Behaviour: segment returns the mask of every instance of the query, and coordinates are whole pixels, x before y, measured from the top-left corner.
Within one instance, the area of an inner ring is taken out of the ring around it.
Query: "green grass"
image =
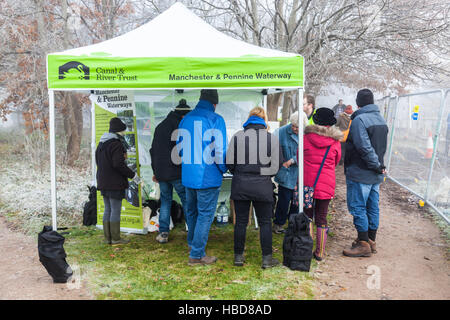
[[[259,230],[255,230],[253,226],[248,226],[245,256],[247,261],[244,267],[234,267],[233,262],[233,226],[217,227],[212,225],[207,247],[207,254],[217,256],[219,260],[214,265],[188,267],[188,250],[184,226],[178,226],[171,231],[169,244],[160,244],[155,241],[156,234],[123,236],[131,240],[131,244],[113,247],[102,243],[103,232],[92,227],[83,227],[70,229],[64,246],[68,256],[68,263],[79,268],[83,282],[87,280],[90,290],[96,299],[135,299],[168,300],[191,299],[206,300],[239,299],[244,300],[261,299],[276,300],[313,299],[312,286],[313,279],[310,273],[294,271],[282,266],[264,270],[261,267],[261,252],[259,242]],[[273,235],[274,256],[282,262],[282,243],[283,235]]]

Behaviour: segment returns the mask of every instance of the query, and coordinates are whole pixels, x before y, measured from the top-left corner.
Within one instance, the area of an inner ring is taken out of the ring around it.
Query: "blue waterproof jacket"
[[[280,185],[286,188],[293,190],[297,184],[298,176],[297,152],[298,146],[298,135],[293,132],[292,129],[291,124],[288,124],[274,131],[274,135],[278,137],[281,148],[283,153],[283,157],[285,161],[292,159],[293,163],[289,168],[281,167],[278,173],[275,178],[275,181]]]
[[[381,115],[377,105],[371,104],[363,107],[354,112],[351,117],[352,121],[346,143],[346,147],[344,165],[345,174],[347,178],[353,181],[365,184],[376,184],[383,181],[382,169],[384,168],[384,156],[386,152],[387,144],[388,127],[384,119]]]
[[[182,164],[182,184],[186,187],[194,189],[204,189],[216,187],[220,187],[222,183],[222,176],[227,170],[225,161],[226,159],[227,141],[226,126],[223,117],[216,113],[213,104],[205,100],[200,100],[195,108],[184,117],[180,123],[179,128],[177,147],[180,153]]]

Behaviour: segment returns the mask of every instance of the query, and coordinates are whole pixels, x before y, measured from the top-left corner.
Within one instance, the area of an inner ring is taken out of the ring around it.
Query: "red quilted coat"
[[[334,197],[335,191],[335,168],[341,157],[341,146],[339,140],[343,135],[341,131],[335,126],[328,127],[316,125],[310,125],[305,128],[304,137],[304,186],[313,186],[315,180],[325,153],[328,146],[331,146],[320,175],[314,192],[314,199],[330,199]]]

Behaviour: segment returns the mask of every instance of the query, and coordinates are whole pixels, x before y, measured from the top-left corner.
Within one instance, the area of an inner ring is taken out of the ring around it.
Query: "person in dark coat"
[[[384,157],[387,146],[388,127],[378,108],[374,103],[373,93],[368,89],[362,89],[357,94],[356,102],[359,109],[351,115],[352,122],[347,140],[344,166],[347,188],[347,206],[350,213],[353,217],[353,222],[358,233],[358,237],[352,244],[351,248],[343,250],[343,255],[351,257],[370,257],[372,253],[376,253],[376,235],[379,224],[379,189],[385,173]]]
[[[159,219],[159,234],[155,239],[160,243],[167,243],[169,234],[170,214],[172,202],[173,191],[174,187],[185,209],[186,193],[185,188],[181,182],[181,164],[177,164],[172,161],[172,152],[176,147],[176,139],[172,139],[173,132],[178,129],[179,124],[184,116],[191,111],[190,107],[186,104],[186,99],[181,99],[175,110],[170,112],[164,120],[156,127],[150,151],[152,169],[154,174],[153,181],[159,183],[160,189],[160,197],[161,203]],[[173,156],[179,156],[178,153],[174,153]]]
[[[129,187],[128,179],[133,179],[136,183],[140,183],[140,179],[137,174],[128,167],[125,162],[126,156],[126,150],[124,143],[123,135],[127,127],[118,117],[110,119],[109,132],[103,134],[96,150],[95,155],[97,170],[96,179],[97,177],[97,189],[100,190],[104,200],[105,211],[103,217],[103,227],[105,239],[105,243],[116,245],[117,244],[125,244],[130,241],[120,238],[120,217],[122,201],[125,197],[125,189]]]
[[[259,106],[251,110],[248,121],[243,125],[244,129],[238,132],[231,138],[230,145],[227,151],[227,166],[232,175],[231,198],[234,202],[236,215],[236,223],[234,229],[234,253],[236,266],[242,266],[244,262],[244,252],[246,232],[248,221],[250,205],[252,202],[258,220],[260,231],[260,241],[262,252],[262,268],[274,267],[280,262],[272,257],[272,238],[271,223],[273,199],[272,177],[277,174],[284,161],[282,150],[276,137],[267,131],[267,119],[264,109]]]

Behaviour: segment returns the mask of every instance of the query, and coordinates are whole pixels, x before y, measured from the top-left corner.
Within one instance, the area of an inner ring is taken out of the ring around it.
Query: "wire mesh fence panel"
[[[432,173],[428,189],[428,201],[434,204],[439,211],[442,211],[446,216],[450,217],[450,160],[449,156],[450,150],[450,89],[447,93],[442,106],[442,110],[436,110],[436,114],[440,111],[439,117],[441,122],[436,124],[438,125],[435,132],[433,144],[435,155],[435,159]]]
[[[391,97],[384,97],[375,101],[375,104],[379,107],[381,115],[386,119],[387,119],[387,113],[389,109],[389,104]]]
[[[398,97],[395,115],[394,127],[390,130],[393,135],[391,150],[392,148],[389,170],[389,175],[402,184],[424,198],[427,190],[427,183],[429,178],[433,152],[433,134],[436,130],[439,120],[439,112],[441,100],[441,92],[434,92],[422,94],[402,96]]]
[[[389,129],[387,139],[388,146],[384,158],[384,162],[385,166],[388,166],[391,147],[392,136],[394,131],[394,123],[396,111],[396,98],[392,97],[386,97],[377,101],[380,111],[380,112],[385,119]]]

